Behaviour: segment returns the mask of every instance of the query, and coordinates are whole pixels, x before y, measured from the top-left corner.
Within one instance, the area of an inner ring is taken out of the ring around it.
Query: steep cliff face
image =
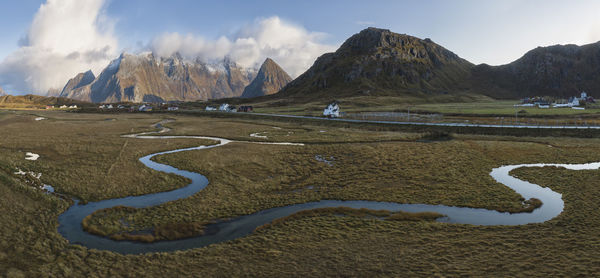
[[[336,52],[325,54],[318,58],[312,67],[278,93],[282,96],[303,97],[308,96],[319,97],[331,95],[338,97],[360,95],[386,95],[397,96],[409,94],[435,94],[461,91],[469,86],[463,82],[468,79],[473,65],[455,54],[427,39],[421,39],[407,35],[397,34],[385,29],[369,28],[349,38]]]
[[[248,98],[269,95],[276,93],[287,84],[292,81],[292,78],[276,63],[271,59],[267,58],[262,65],[256,77],[244,90],[241,97]]]
[[[95,80],[95,76],[91,70],[86,71],[88,72],[80,73],[73,78],[69,80],[59,94],[61,97],[71,91],[82,87],[90,84]]]
[[[479,65],[473,69],[473,85],[483,93],[496,98],[512,98],[530,96],[546,96],[569,97],[577,94],[581,91],[596,92],[600,91],[600,42],[581,46],[571,45],[558,45],[547,47],[539,47],[530,51],[519,59],[509,64],[500,66]]]
[[[150,53],[137,55],[123,54],[118,58],[112,61],[92,83],[65,91],[61,96],[92,102],[150,102],[185,101],[203,100],[230,97],[237,97],[241,95],[244,89],[256,75],[256,70],[242,68],[227,59],[218,64],[208,64],[197,61],[186,61],[179,55],[167,58],[158,58]]]

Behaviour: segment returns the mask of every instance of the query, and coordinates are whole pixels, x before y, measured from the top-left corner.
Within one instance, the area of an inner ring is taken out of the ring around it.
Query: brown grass
[[[112,180],[126,180],[127,176],[104,177],[105,183],[87,182],[86,177],[104,175],[111,163],[98,162],[107,168],[86,168],[83,157],[68,163],[75,155],[55,156],[68,161],[45,161],[55,144],[64,144],[81,152],[96,152],[95,147],[117,153],[123,144],[114,144],[111,138],[100,135],[97,141],[81,139],[97,135],[94,130],[83,128],[88,123],[111,134],[146,129],[156,118],[127,118],[128,123],[123,125],[124,118],[100,123],[91,123],[95,116],[78,115],[77,120],[87,123],[71,126],[69,116],[49,114],[52,129],[42,129],[25,116],[0,114],[0,136],[0,276],[55,277],[97,276],[104,277],[153,277],[178,276],[215,277],[219,276],[320,277],[336,276],[357,277],[387,276],[392,277],[508,277],[521,276],[544,277],[590,277],[600,273],[600,186],[600,171],[573,171],[549,167],[516,169],[513,174],[563,194],[565,209],[561,215],[545,223],[516,226],[478,226],[440,223],[432,221],[387,221],[369,217],[343,217],[324,215],[294,219],[236,240],[179,252],[126,255],[89,249],[68,242],[57,233],[57,216],[69,206],[66,201],[44,193],[12,175],[15,167],[43,172],[42,180],[51,174],[48,168],[82,175],[53,173],[56,184],[82,184],[75,192],[101,196],[112,195],[102,187],[127,194],[138,186],[148,192],[161,189],[147,182],[162,174],[152,173],[137,174],[144,168],[136,165],[133,182],[111,185]],[[303,192],[315,192],[301,186],[331,176],[336,179],[346,174],[341,168],[350,165],[338,158],[335,168],[313,163],[313,154],[336,155],[346,146],[348,154],[372,153],[367,161],[344,156],[345,160],[362,167],[361,173],[374,172],[376,179],[367,182],[350,176],[351,183],[323,186],[323,195],[426,202],[441,201],[473,207],[522,207],[522,200],[500,185],[484,181],[491,168],[506,164],[541,162],[579,163],[597,160],[600,144],[599,139],[521,138],[458,135],[453,141],[423,144],[411,142],[345,145],[290,151],[295,155],[287,160],[284,147],[265,146],[247,150],[237,144],[180,158],[164,158],[210,175],[211,184],[202,193],[187,201],[183,200],[156,208],[149,222],[155,224],[181,222],[165,216],[191,214],[192,222],[242,214],[281,202],[298,202],[321,196],[305,197]],[[25,150],[44,154],[37,162],[23,161]],[[149,151],[173,147],[156,141],[144,142]],[[270,180],[270,175],[276,182],[260,184],[252,180]],[[280,173],[281,168],[268,166],[286,164],[288,171]],[[205,161],[220,155],[226,155],[223,160]],[[243,149],[245,156],[236,158],[235,154]],[[285,180],[287,175],[301,178]],[[69,128],[60,128],[60,120]],[[304,155],[305,160],[291,160]],[[281,195],[273,201],[266,198]],[[209,125],[218,130],[217,123]]]
[[[400,212],[393,212],[385,210],[374,210],[363,208],[357,209],[346,207],[333,207],[329,208],[320,208],[300,211],[285,217],[280,218],[256,228],[255,231],[258,231],[272,227],[289,221],[312,217],[332,215],[356,217],[362,218],[369,217],[382,218],[386,220],[405,221],[431,221],[444,216],[444,215],[432,212],[425,212],[415,213],[399,211]]]

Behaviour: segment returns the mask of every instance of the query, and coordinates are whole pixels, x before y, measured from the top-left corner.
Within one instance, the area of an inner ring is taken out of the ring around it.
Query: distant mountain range
[[[6,94],[2,88],[1,86],[0,88],[0,96],[2,96]]]
[[[464,95],[484,95],[494,98],[518,98],[528,96],[551,96],[568,97],[585,90],[592,95],[600,90],[600,42],[583,46],[563,45],[536,48],[514,62],[503,66],[475,65],[428,39],[422,39],[377,28],[368,28],[349,38],[333,53],[324,54],[304,73],[294,80],[271,59],[267,59],[259,69],[243,68],[226,58],[220,63],[208,64],[197,59],[193,61],[186,60],[177,54],[169,58],[155,57],[151,52],[138,55],[124,54],[115,60],[96,77],[91,71],[78,74],[66,84],[60,93],[54,91],[53,95],[91,102],[154,102],[203,100],[238,97],[248,98],[261,97],[257,101],[268,99],[284,99],[288,101],[308,101],[363,96],[392,96],[434,99],[439,95],[459,96]]]
[[[248,68],[243,68],[226,58],[220,63],[208,64],[199,60],[191,61],[185,60],[178,54],[168,58],[155,57],[151,52],[138,55],[123,54],[117,59],[113,60],[97,77],[90,71],[79,74],[67,82],[58,96],[84,101],[99,103],[130,102],[149,102],[190,101],[237,97],[241,96],[248,85],[254,80],[257,73],[256,69]],[[256,81],[253,86],[257,88],[268,88],[265,92],[253,91],[249,90],[249,94],[271,93],[280,89],[286,82],[266,77],[283,75],[281,72],[272,73],[262,70],[261,79]],[[271,69],[273,63],[279,71],[283,71],[272,60],[268,59],[263,68]]]

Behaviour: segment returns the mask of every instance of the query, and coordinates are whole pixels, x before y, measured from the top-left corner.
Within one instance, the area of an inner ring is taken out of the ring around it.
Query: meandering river
[[[161,252],[190,249],[239,238],[250,234],[259,226],[303,210],[319,208],[344,206],[354,208],[365,208],[379,210],[414,212],[437,212],[447,216],[436,219],[440,222],[480,225],[519,225],[544,222],[553,218],[560,214],[564,207],[562,195],[547,188],[518,179],[509,175],[510,171],[517,168],[553,166],[576,170],[595,169],[600,168],[600,163],[578,164],[530,164],[510,165],[494,168],[490,174],[496,181],[512,189],[526,199],[537,198],[544,204],[530,213],[505,213],[487,209],[421,204],[407,204],[358,200],[354,201],[325,200],[268,209],[207,226],[205,235],[180,240],[145,243],[126,241],[117,241],[85,232],[81,225],[83,219],[88,215],[98,210],[118,206],[128,206],[138,208],[150,207],[188,197],[199,192],[209,184],[207,178],[201,174],[183,170],[150,160],[154,156],[179,152],[217,148],[233,142],[240,142],[249,144],[302,145],[297,143],[280,143],[235,141],[215,137],[193,136],[149,136],[153,133],[163,133],[169,130],[159,124],[155,125],[160,131],[122,136],[131,138],[153,140],[184,138],[207,139],[219,142],[214,145],[179,149],[151,154],[138,159],[146,166],[152,169],[185,177],[192,181],[188,186],[171,191],[93,202],[82,205],[77,202],[60,215],[58,232],[73,244],[79,244],[90,248],[113,251],[125,254],[134,254],[150,252]]]

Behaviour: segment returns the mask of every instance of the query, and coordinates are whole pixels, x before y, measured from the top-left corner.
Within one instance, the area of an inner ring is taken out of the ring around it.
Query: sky
[[[198,57],[209,62],[215,62],[227,56],[242,66],[258,67],[266,57],[272,58],[294,77],[302,73],[322,54],[333,51],[350,36],[369,26],[389,29],[394,32],[430,39],[475,64],[485,63],[495,65],[510,63],[535,47],[559,44],[585,44],[600,41],[600,1],[594,0],[405,0],[305,0],[301,1],[283,0],[169,0],[0,0],[0,87],[13,94],[33,93],[44,94],[49,88],[62,88],[68,79],[90,69],[97,74],[123,51],[134,53],[152,51],[160,56],[167,56],[177,52],[188,58]]]

